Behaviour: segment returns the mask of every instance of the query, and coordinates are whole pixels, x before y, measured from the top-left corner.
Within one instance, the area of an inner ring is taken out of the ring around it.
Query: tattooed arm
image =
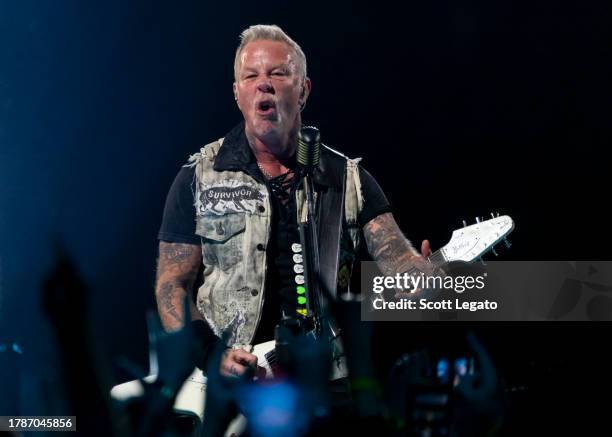
[[[157,266],[157,275],[155,291],[157,304],[161,320],[166,331],[174,331],[180,329],[184,324],[183,304],[185,296],[189,296],[190,310],[192,320],[202,319],[193,302],[191,294],[201,263],[201,249],[199,245],[176,243],[171,243],[160,241],[159,248],[159,256]]]
[[[415,266],[424,272],[423,267],[424,259],[415,249],[410,242],[403,234],[399,228],[391,213],[384,213],[369,221],[363,228],[364,235],[369,253],[376,262],[381,271],[385,275],[394,275],[398,273],[406,272]],[[424,255],[429,255],[429,243],[423,243],[422,250]]]
[[[184,319],[182,312],[184,295],[189,295],[197,276],[201,262],[201,247],[197,245],[174,243],[167,243],[160,240],[156,292],[157,303],[161,320],[166,331],[174,331],[183,327]],[[220,371],[224,376],[238,376],[245,372],[249,366],[257,368],[257,357],[245,351],[238,350],[229,350],[223,355]],[[190,310],[192,320],[203,319],[190,297]],[[200,359],[208,361],[208,354]],[[202,363],[202,369],[207,365]]]

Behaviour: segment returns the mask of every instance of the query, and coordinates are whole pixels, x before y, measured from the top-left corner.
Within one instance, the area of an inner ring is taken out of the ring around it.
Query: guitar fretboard
[[[277,360],[276,349],[272,349],[271,351],[267,352],[264,356],[268,364],[274,373],[275,369],[277,365]]]
[[[428,257],[428,260],[432,263],[437,266],[439,266],[443,264],[447,261],[443,254],[441,250],[437,250]]]

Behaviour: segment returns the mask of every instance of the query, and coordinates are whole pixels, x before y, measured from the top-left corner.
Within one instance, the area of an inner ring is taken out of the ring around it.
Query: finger
[[[421,246],[421,253],[423,257],[427,257],[431,255],[432,251],[431,250],[430,244],[428,240],[423,240]]]
[[[258,360],[257,356],[240,349],[234,350],[232,355],[234,359],[239,363],[252,367],[256,367]]]
[[[265,379],[267,376],[267,372],[268,372],[266,368],[259,366],[258,365],[256,372],[256,377],[261,379]]]
[[[234,361],[230,360],[226,360],[222,363],[221,370],[221,374],[227,377],[237,377],[243,375],[246,371],[248,369],[244,366]]]

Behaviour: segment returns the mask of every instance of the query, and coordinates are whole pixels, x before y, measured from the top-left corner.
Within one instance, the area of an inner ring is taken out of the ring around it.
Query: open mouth
[[[266,115],[271,114],[275,111],[275,104],[273,101],[267,100],[265,101],[261,101],[257,106],[257,112],[262,115]]]

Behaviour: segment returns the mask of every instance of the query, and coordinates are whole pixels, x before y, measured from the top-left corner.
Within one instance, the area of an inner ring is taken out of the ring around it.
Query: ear
[[[310,78],[306,77],[303,82],[300,96],[300,100],[303,100],[305,104],[311,91],[312,86],[311,83]]]
[[[236,103],[239,108],[240,108],[239,99],[239,97],[237,85],[235,81],[233,84],[233,92]]]
[[[311,80],[307,77],[306,77],[303,82],[300,96],[299,101],[300,106],[302,109],[305,107],[306,103],[311,91],[312,87]]]

